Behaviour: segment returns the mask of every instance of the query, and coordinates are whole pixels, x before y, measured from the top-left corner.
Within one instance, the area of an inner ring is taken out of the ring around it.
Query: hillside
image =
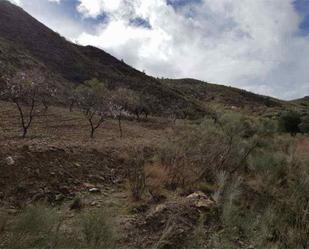
[[[67,84],[67,82],[71,82],[75,84],[79,84],[89,79],[96,78],[105,82],[112,88],[121,86],[127,87],[146,95],[154,96],[156,100],[157,112],[167,109],[170,104],[174,103],[181,108],[191,109],[192,113],[199,115],[205,111],[196,103],[176,93],[153,78],[148,76],[143,73],[138,71],[101,50],[90,46],[81,46],[71,43],[36,20],[20,8],[4,0],[0,0],[0,66],[2,66],[2,71],[11,71],[23,69],[35,65],[42,65],[50,72],[62,78],[62,84]]]
[[[191,79],[169,80],[161,80],[148,76],[126,64],[100,49],[90,46],[79,46],[68,41],[36,20],[20,8],[12,4],[5,0],[0,0],[0,69],[3,72],[10,72],[39,65],[45,68],[53,74],[58,77],[57,80],[64,89],[69,82],[79,84],[92,78],[97,78],[105,82],[112,88],[121,86],[130,88],[145,95],[154,96],[157,102],[153,103],[156,108],[155,112],[159,113],[173,106],[188,111],[191,117],[205,115],[205,106],[207,107],[209,103],[221,104],[230,108],[246,108],[250,110],[263,112],[267,109],[280,109],[285,102],[268,97],[262,96],[239,89],[225,86],[207,83],[197,80]],[[297,106],[299,102],[295,102]]]
[[[0,249],[28,249],[32,248],[69,249],[277,249],[308,249],[309,219],[309,116],[309,97],[291,101],[284,101],[239,89],[192,79],[158,79],[142,73],[98,48],[73,44],[37,21],[21,9],[4,0],[0,1]],[[137,108],[144,108],[142,100],[150,110],[139,116]],[[2,91],[1,86],[12,81],[11,87]],[[50,87],[49,82],[57,84],[57,88]],[[14,74],[29,70],[29,74]],[[130,88],[135,91],[129,91],[118,87]],[[299,112],[282,112],[291,109]],[[88,83],[83,81],[97,77]],[[79,86],[75,92],[72,86]]]

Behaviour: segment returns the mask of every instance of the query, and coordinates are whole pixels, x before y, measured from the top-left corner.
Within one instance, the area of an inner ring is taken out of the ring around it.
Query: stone
[[[99,193],[100,191],[100,189],[96,188],[93,188],[89,189],[89,192],[92,193]]]
[[[210,199],[207,195],[200,191],[196,191],[198,192],[195,192],[186,197],[190,202],[191,205],[197,208],[203,208],[207,209],[213,207],[215,203],[214,202],[214,201]]]
[[[8,166],[13,166],[15,163],[15,159],[14,161],[13,157],[10,156],[6,158],[5,161]]]
[[[95,185],[93,184],[87,183],[83,183],[83,185],[85,188],[90,189],[95,188]]]

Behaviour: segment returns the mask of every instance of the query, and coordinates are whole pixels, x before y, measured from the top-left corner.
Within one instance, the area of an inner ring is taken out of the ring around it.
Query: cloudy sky
[[[309,95],[309,0],[11,0],[42,22],[68,39],[82,45],[93,45],[101,48],[129,64],[153,76],[175,78],[190,77],[246,89],[251,91],[284,99],[291,99]]]

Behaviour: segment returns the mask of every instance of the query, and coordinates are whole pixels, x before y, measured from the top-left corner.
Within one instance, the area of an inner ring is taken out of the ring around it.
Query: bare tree
[[[146,93],[142,93],[142,94],[138,96],[138,100],[135,106],[133,111],[136,116],[137,120],[139,121],[142,114],[144,114],[146,120],[148,119],[148,115],[153,112],[153,107],[156,105],[153,103],[156,103],[156,98],[153,96]]]
[[[108,115],[110,102],[109,99],[108,89],[104,85],[104,83],[99,81],[96,79],[91,79],[93,80],[87,81],[76,89],[78,99],[77,103],[81,109],[88,121],[91,129],[90,133],[90,137],[94,139],[94,134],[97,129],[101,126],[105,119]]]
[[[186,117],[185,111],[180,107],[176,104],[171,104],[169,108],[166,111],[166,115],[172,120],[172,124],[175,125],[178,118],[179,119],[185,119]]]
[[[36,114],[36,110],[35,109],[40,98],[40,90],[44,89],[45,77],[43,73],[38,69],[15,73],[14,77],[7,77],[5,80],[6,86],[2,93],[2,97],[15,103],[20,117],[22,129],[22,137],[25,138],[32,123],[33,119]]]
[[[44,107],[44,109],[46,112],[51,104],[52,104],[58,93],[58,92],[57,88],[53,82],[52,77],[53,76],[49,76],[48,80],[46,77],[44,84],[40,89],[39,93],[39,97]]]
[[[68,91],[67,94],[68,97],[67,98],[69,107],[69,111],[72,112],[73,112],[74,104],[75,106],[78,102],[78,97],[79,97],[78,95],[77,88],[71,85],[68,86],[70,86]]]
[[[138,106],[139,102],[139,98],[137,94],[133,91],[129,89],[123,88],[118,88],[117,90],[113,91],[111,95],[112,99],[111,106],[111,113],[118,121],[119,130],[120,134],[120,137],[123,137],[122,121],[122,117],[130,115],[130,110],[134,109]]]

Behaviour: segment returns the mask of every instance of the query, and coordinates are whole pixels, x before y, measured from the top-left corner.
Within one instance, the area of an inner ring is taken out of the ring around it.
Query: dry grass
[[[14,105],[2,102],[0,102],[0,144],[14,147],[16,146],[21,147],[28,144],[37,144],[59,147],[72,147],[76,146],[88,149],[92,149],[103,150],[107,147],[120,148],[129,148],[136,145],[151,146],[156,144],[171,131],[166,125],[166,121],[154,118],[147,122],[141,122],[125,120],[123,124],[124,137],[119,139],[119,133],[117,121],[113,120],[106,120],[100,129],[95,133],[95,139],[89,139],[90,129],[88,122],[81,113],[76,111],[71,113],[66,109],[57,107],[52,107],[45,113],[41,111],[38,116],[34,118],[33,125],[29,129],[29,136],[24,140],[20,138],[20,126],[18,114]]]

